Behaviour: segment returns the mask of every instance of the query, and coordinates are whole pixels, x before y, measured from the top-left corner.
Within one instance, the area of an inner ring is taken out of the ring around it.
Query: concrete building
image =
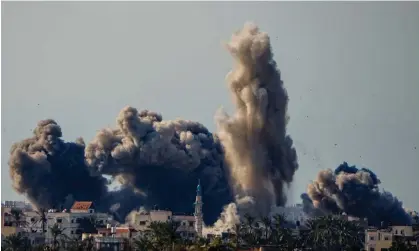
[[[106,228],[99,228],[97,234],[82,234],[82,240],[85,240],[87,238],[93,238],[95,247],[98,250],[104,251],[106,250],[113,251],[117,251],[124,250],[124,246],[126,245],[130,238],[134,237],[134,233],[138,232],[134,228],[126,226],[118,227],[112,227],[109,223]]]
[[[194,205],[195,207],[195,211],[194,215],[174,215],[171,211],[165,210],[161,210],[141,211],[133,213],[132,225],[139,231],[146,231],[152,222],[165,222],[170,221],[177,222],[179,225],[177,231],[183,238],[188,239],[194,239],[197,235],[202,237],[203,220],[202,203],[202,190],[199,182],[197,188],[197,193]]]
[[[380,229],[374,228],[370,228],[366,229],[365,240],[365,250],[370,251],[386,251],[392,246],[392,242],[398,237],[406,237],[407,240],[413,237],[413,231],[412,226],[391,226],[391,227]]]
[[[92,217],[99,223],[105,226],[113,220],[112,217],[105,213],[99,213],[95,212],[94,206],[92,202],[88,202],[76,201],[73,205],[69,212],[65,210],[60,212],[56,210],[52,209],[48,210],[46,214],[47,220],[45,227],[45,234],[47,241],[51,241],[52,237],[50,229],[56,224],[62,229],[64,235],[70,238],[77,238],[81,236],[83,232],[83,229],[81,229],[81,224],[84,218],[88,218]],[[27,211],[25,213],[27,225],[26,230],[29,232],[42,233],[42,224],[40,215],[34,211]]]
[[[32,210],[32,208],[31,204],[24,201],[3,201],[1,204],[2,207],[7,208],[17,208],[23,210]]]
[[[195,216],[191,215],[173,215],[171,211],[163,210],[153,210],[149,211],[142,211],[134,213],[134,219],[132,224],[135,229],[139,231],[146,231],[152,222],[166,222],[171,221],[176,222],[180,225],[177,230],[182,237],[186,238],[191,239],[195,238],[196,234],[195,225]]]
[[[287,221],[294,223],[298,222],[302,224],[304,224],[309,218],[309,216],[304,212],[302,204],[297,204],[293,205],[284,207],[276,207],[272,208],[271,212],[271,216],[273,216],[277,214],[281,214],[285,216]]]

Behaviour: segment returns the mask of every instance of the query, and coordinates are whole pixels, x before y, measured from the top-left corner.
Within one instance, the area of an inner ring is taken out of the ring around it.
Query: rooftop
[[[74,203],[71,209],[72,210],[87,210],[93,208],[93,202],[89,201],[78,201],[74,202]]]

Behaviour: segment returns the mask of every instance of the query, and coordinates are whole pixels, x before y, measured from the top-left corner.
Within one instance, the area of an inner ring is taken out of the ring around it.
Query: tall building
[[[202,237],[203,220],[202,207],[203,204],[202,199],[202,193],[201,188],[200,181],[198,181],[197,191],[196,200],[194,204],[195,206],[195,214],[194,212],[195,220],[195,229],[199,237]]]

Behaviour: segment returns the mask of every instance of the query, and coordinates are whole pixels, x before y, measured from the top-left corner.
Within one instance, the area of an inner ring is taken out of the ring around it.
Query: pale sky
[[[400,198],[406,207],[418,209],[419,171],[419,2],[372,2],[368,3],[340,2],[305,3],[277,2],[150,3],[140,2],[2,2],[2,89],[1,200],[23,199],[12,190],[7,163],[11,144],[32,135],[32,130],[40,119],[54,118],[62,128],[65,140],[73,141],[81,135],[88,143],[99,129],[113,125],[120,110],[127,105],[160,112],[165,119],[181,118],[199,121],[214,132],[215,126],[213,116],[220,105],[231,111],[232,105],[224,78],[233,65],[230,56],[220,42],[228,40],[233,32],[241,28],[246,21],[253,21],[270,34],[273,50],[290,98],[289,109],[290,120],[288,131],[295,141],[300,165],[290,192],[290,202],[299,203],[299,196],[321,168],[334,168],[344,161],[372,169],[382,181],[382,187]]]

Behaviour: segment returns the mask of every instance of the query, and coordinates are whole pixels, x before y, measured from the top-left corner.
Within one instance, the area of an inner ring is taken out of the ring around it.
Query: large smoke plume
[[[99,199],[106,195],[107,191],[107,180],[101,176],[92,176],[84,163],[84,143],[81,139],[74,143],[70,143],[64,142],[61,138],[62,134],[61,129],[55,121],[51,120],[44,120],[39,122],[33,132],[33,136],[13,145],[10,152],[11,154],[9,162],[10,169],[10,173],[13,183],[13,187],[18,193],[25,194],[34,205],[39,208],[58,208],[64,205],[69,198],[75,198],[79,200],[84,200]]]
[[[298,167],[297,158],[292,139],[286,135],[288,97],[272,54],[269,35],[261,31],[254,24],[247,24],[242,30],[234,34],[227,47],[235,61],[235,68],[228,74],[227,79],[236,110],[232,117],[221,111],[217,116],[218,134],[225,151],[225,158],[228,164],[229,180],[236,199],[235,203],[227,206],[219,220],[212,229],[219,230],[232,229],[239,219],[236,210],[240,214],[247,213],[259,215],[268,215],[273,206],[283,206],[286,201],[284,190],[285,185],[292,182],[294,174]]]
[[[345,213],[348,215],[368,219],[368,224],[373,225],[380,226],[382,222],[394,225],[407,225],[411,223],[412,218],[410,214],[402,207],[402,203],[390,193],[386,191],[380,191],[379,187],[380,181],[377,177],[371,170],[363,168],[359,169],[344,162],[333,171],[329,169],[320,171],[314,181],[308,185],[307,193],[302,195],[305,210],[310,214],[318,215],[332,213],[336,214]]]

